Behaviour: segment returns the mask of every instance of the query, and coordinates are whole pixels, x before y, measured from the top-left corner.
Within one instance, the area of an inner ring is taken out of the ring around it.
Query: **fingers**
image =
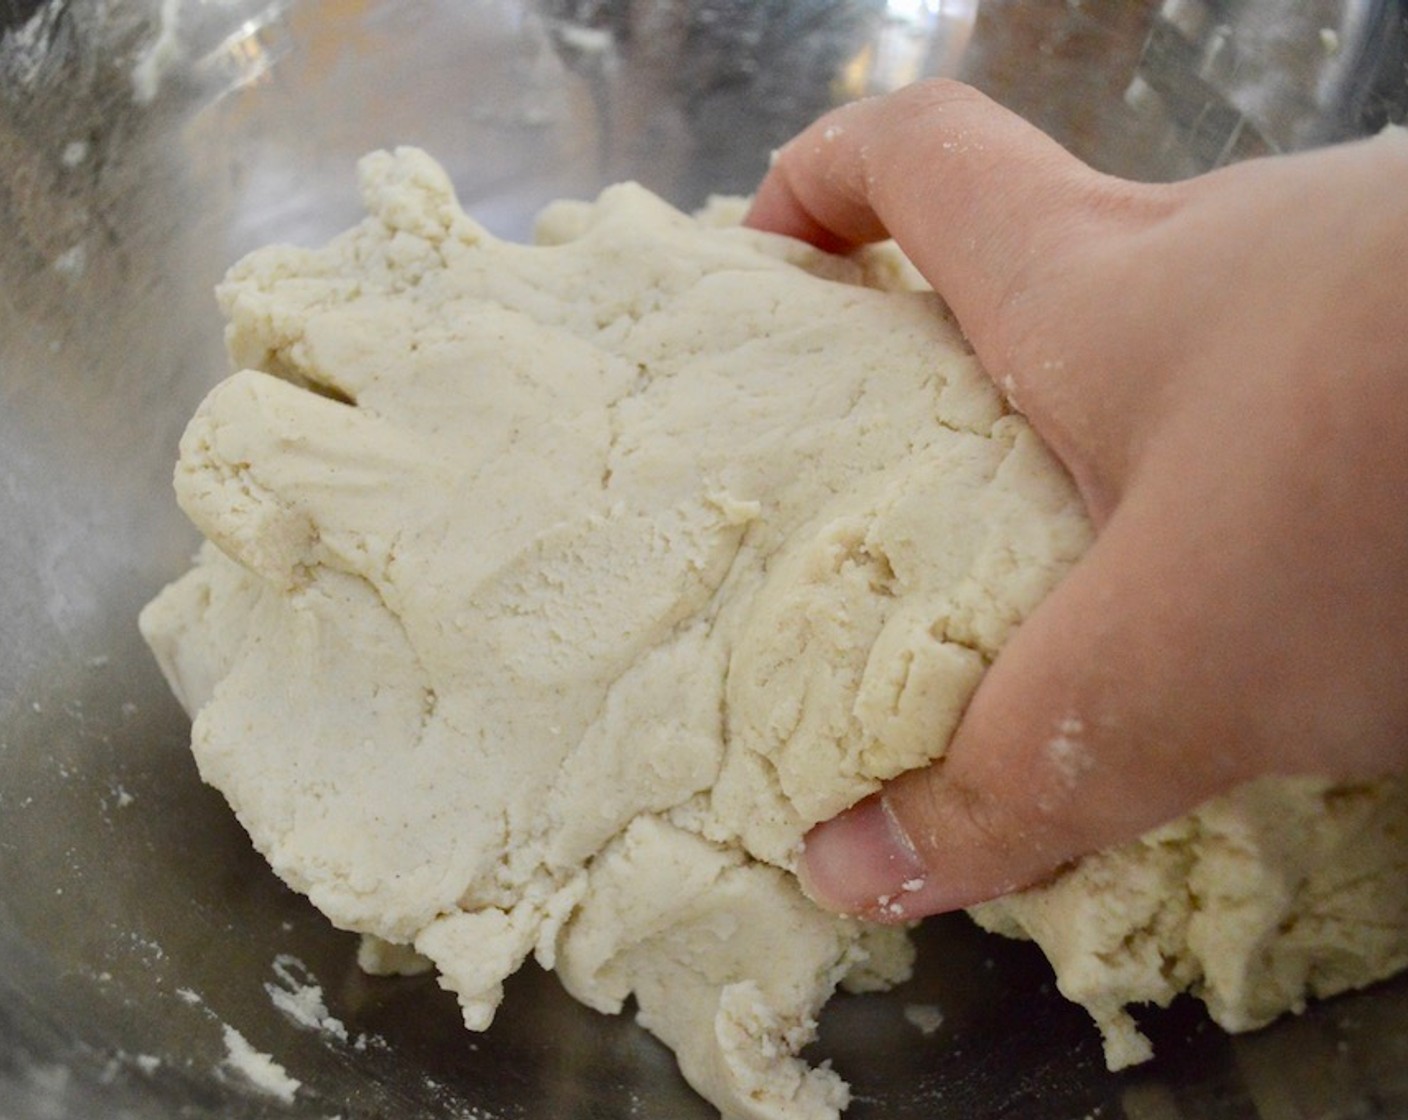
[[[1110,217],[1110,197],[1123,185],[1094,172],[1032,126],[969,87],[943,80],[917,84],[891,95],[853,103],[822,118],[782,149],[757,193],[747,225],[800,238],[834,252],[892,236],[951,306],[980,353],[996,313],[1025,286],[1034,265],[1079,237],[1088,224]]]
[[[1024,624],[983,679],[942,762],[901,776],[872,798],[813,830],[804,844],[803,877],[810,894],[828,908],[883,921],[906,920],[970,905],[1037,882],[1079,855],[1131,839],[1256,772],[1261,747],[1237,732],[1244,724],[1243,700],[1256,690],[1238,678],[1253,678],[1259,668],[1238,645],[1246,621],[1219,601],[1224,592],[1158,516],[1124,518],[1122,510],[1084,559]]]

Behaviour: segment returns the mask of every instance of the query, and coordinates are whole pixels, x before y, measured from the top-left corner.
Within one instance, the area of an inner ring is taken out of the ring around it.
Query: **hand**
[[[784,147],[759,190],[747,223],[839,252],[892,235],[950,306],[987,370],[1071,472],[1097,529],[1096,544],[1024,624],[987,673],[941,763],[906,775],[808,835],[803,864],[808,889],[823,906],[883,920],[907,919],[969,905],[1037,882],[1077,856],[1131,839],[1233,785],[1263,774],[1315,773],[1351,781],[1408,766],[1408,132],[1306,154],[1251,161],[1175,185],[1136,184],[1100,175],[971,88],[934,81],[834,111]]]

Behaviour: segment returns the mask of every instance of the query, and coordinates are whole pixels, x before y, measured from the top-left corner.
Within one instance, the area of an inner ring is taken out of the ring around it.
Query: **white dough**
[[[546,212],[534,247],[498,242],[461,212],[444,172],[422,152],[369,155],[360,168],[369,218],[321,250],[266,248],[238,264],[219,289],[236,373],[208,395],[182,439],[177,498],[209,540],[192,571],[147,607],[141,625],[178,697],[195,714],[194,754],[277,872],[339,925],[368,935],[367,961],[432,961],[474,1030],[490,1024],[506,978],[532,953],[583,1003],[613,1013],[634,996],[641,1021],[675,1050],[687,1079],[729,1118],[833,1118],[848,1098],[840,1077],[795,1058],[836,984],[869,990],[902,980],[911,963],[904,932],[826,915],[803,897],[792,874],[803,833],[901,771],[940,756],[975,684],[1003,642],[1084,550],[1092,536],[1070,483],[1021,418],[1008,412],[939,303],[892,254],[839,261],[784,239],[686,217],[632,184]],[[1141,845],[1091,862],[1046,890],[983,910],[981,920],[1044,944],[1069,995],[1087,1005],[1118,1048],[1133,1038],[1123,1004],[1199,987],[1228,1027],[1249,1026],[1339,981],[1360,983],[1404,962],[1403,794],[1387,786],[1353,793],[1342,816],[1282,818],[1277,788],[1231,799]],[[1220,905],[1245,914],[1263,887],[1300,900],[1339,853],[1338,827],[1389,835],[1400,880],[1372,899],[1320,898],[1295,952],[1321,962],[1298,970],[1269,963],[1276,934],[1221,922]],[[1361,918],[1385,921],[1390,900],[1397,915],[1336,973],[1322,942]],[[1159,949],[1145,960],[1129,929],[1158,929]],[[1216,881],[1191,897],[1179,882],[1193,868]],[[1322,805],[1327,795],[1294,787],[1287,803]]]
[[[1089,857],[1050,885],[975,908],[974,915],[982,925],[1006,934],[1033,938],[1051,959],[1062,994],[1088,1008],[1104,1035],[1107,1064],[1115,1070],[1150,1058],[1152,1050],[1125,1008],[1131,1004],[1165,1005],[1186,989],[1203,1000],[1214,1020],[1231,1032],[1258,1028],[1284,1012],[1302,1010],[1308,997],[1324,997],[1371,983],[1408,967],[1408,783],[1398,781],[1338,787],[1312,779],[1263,779],[1235,791],[1123,848]]]

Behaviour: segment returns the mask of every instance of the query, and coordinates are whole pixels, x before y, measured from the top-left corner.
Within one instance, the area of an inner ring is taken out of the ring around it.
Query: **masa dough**
[[[506,978],[532,953],[582,1002],[612,1013],[634,998],[640,1021],[676,1050],[684,1075],[729,1118],[832,1118],[848,1099],[844,1081],[795,1057],[834,987],[881,988],[906,976],[911,954],[903,931],[827,915],[802,896],[792,875],[802,834],[901,771],[940,756],[974,686],[1001,644],[1088,545],[1092,533],[1066,476],[987,382],[940,303],[890,255],[835,259],[788,240],[684,216],[632,184],[548,209],[533,247],[497,241],[460,211],[445,173],[422,152],[369,155],[360,168],[369,218],[321,250],[269,247],[239,263],[219,289],[236,373],[207,396],[185,434],[175,482],[180,503],[209,539],[192,570],[145,609],[141,626],[193,723],[194,754],[277,872],[340,926],[367,934],[367,964],[401,971],[428,957],[476,1030],[490,1024]],[[983,922],[1043,943],[1068,994],[1089,1006],[1112,1042],[1112,1060],[1141,1056],[1123,1005],[1198,987],[1233,1029],[1404,964],[1404,796],[1391,785],[1337,792],[1295,784],[1239,794],[1126,850],[1089,861],[1050,888],[980,910]],[[1394,859],[1399,879],[1369,889]]]

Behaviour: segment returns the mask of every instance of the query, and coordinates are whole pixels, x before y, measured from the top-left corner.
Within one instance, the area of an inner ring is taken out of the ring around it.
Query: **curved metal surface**
[[[200,785],[186,747],[188,728],[136,634],[137,608],[183,566],[196,540],[170,498],[170,467],[183,421],[224,368],[210,288],[233,258],[267,240],[320,241],[356,218],[352,161],[372,146],[419,143],[446,161],[469,209],[498,233],[521,236],[541,203],[633,176],[683,206],[755,184],[771,149],[829,105],[937,72],[961,73],[1103,168],[1148,177],[1176,177],[1261,147],[1290,147],[1359,132],[1402,110],[1402,7],[1392,4],[1034,2],[647,0],[413,0],[213,0],[157,3],[7,0],[0,4],[0,714],[0,1118],[143,1117],[708,1117],[663,1049],[626,1019],[606,1020],[573,1003],[537,972],[516,977],[497,1025],[481,1039],[463,1033],[452,1000],[427,979],[368,979],[355,968],[355,947],[268,873],[217,794]],[[1189,1006],[1148,1016],[1162,1056],[1144,1069],[1109,1076],[1085,1016],[1052,993],[1044,963],[1027,948],[980,936],[959,918],[926,928],[920,977],[894,994],[835,1002],[819,1045],[856,1085],[855,1117],[1303,1117],[1408,1115],[1408,981],[1326,1004],[1260,1034],[1228,1040]],[[255,1091],[223,1064],[226,1026],[277,1057],[305,1086],[289,1105]],[[318,986],[348,1036],[299,1028],[274,1006],[279,967]],[[927,1036],[910,1022],[932,1005],[944,1020]]]

